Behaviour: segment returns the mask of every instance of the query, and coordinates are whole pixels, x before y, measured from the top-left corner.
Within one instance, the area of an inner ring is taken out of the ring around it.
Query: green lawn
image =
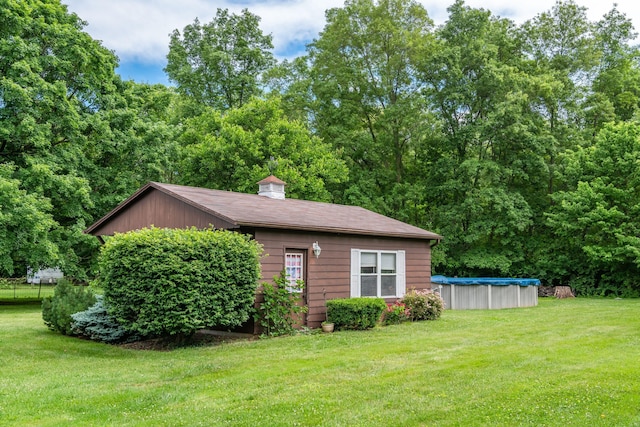
[[[32,284],[34,285],[24,283],[18,284],[3,282],[0,278],[0,303],[7,302],[12,303],[16,302],[18,303],[28,301],[38,301],[45,297],[53,295],[54,285],[45,284],[41,285],[37,284]]]
[[[171,426],[224,425],[259,426],[327,425],[352,426],[487,426],[625,426],[640,425],[640,300],[544,299],[538,307],[490,311],[446,311],[440,320],[380,328],[370,331],[304,335],[277,339],[235,342],[163,352],[130,350],[62,336],[48,331],[42,323],[39,306],[0,306],[0,425],[45,426],[113,425]]]

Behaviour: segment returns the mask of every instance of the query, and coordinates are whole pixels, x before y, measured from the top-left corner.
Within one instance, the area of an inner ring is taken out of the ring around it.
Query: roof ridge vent
[[[273,175],[270,176],[258,182],[259,188],[258,195],[268,197],[274,199],[285,199],[285,185],[287,184]]]

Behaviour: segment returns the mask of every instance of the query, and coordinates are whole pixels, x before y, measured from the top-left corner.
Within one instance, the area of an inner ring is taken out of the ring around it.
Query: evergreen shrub
[[[376,326],[387,306],[383,298],[346,298],[344,299],[335,299],[326,301],[327,317],[327,321],[333,323],[336,329],[341,330],[347,329],[358,330],[370,329]]]
[[[71,327],[74,334],[85,337],[92,340],[108,343],[117,343],[134,341],[141,338],[137,335],[129,333],[114,317],[108,314],[102,295],[97,295],[95,304],[84,311],[76,313],[71,316],[73,320]]]
[[[60,279],[55,287],[53,295],[43,299],[42,304],[42,315],[45,325],[51,330],[60,332],[65,335],[72,335],[72,324],[73,320],[71,316],[75,313],[85,310],[95,303],[96,299],[92,292],[88,289],[82,286],[75,286],[67,280]]]
[[[99,275],[95,284],[104,291],[104,302],[112,316],[129,331],[148,337],[153,336],[165,337],[174,336],[177,340],[190,337],[199,329],[207,327],[232,328],[242,324],[252,316],[256,290],[260,273],[261,245],[242,234],[223,230],[163,229],[154,227],[112,236],[103,246],[98,261]]]
[[[419,290],[411,289],[402,299],[401,301],[409,311],[409,316],[412,321],[431,320],[435,320],[440,317],[446,305],[440,295],[429,290]]]

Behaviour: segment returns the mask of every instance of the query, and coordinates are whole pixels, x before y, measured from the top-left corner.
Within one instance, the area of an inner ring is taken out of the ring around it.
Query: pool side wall
[[[459,285],[432,283],[432,290],[440,293],[445,303],[445,309],[497,309],[538,306],[538,286],[502,285]]]

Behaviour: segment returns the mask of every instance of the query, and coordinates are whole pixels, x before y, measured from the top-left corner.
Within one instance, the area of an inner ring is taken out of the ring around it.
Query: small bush
[[[338,330],[343,329],[363,330],[373,328],[377,324],[386,308],[386,304],[383,298],[351,298],[347,299],[335,299],[326,301],[327,311],[327,321],[333,323]]]
[[[412,289],[402,298],[401,302],[404,303],[409,311],[409,316],[412,321],[431,320],[435,320],[440,317],[445,306],[444,302],[440,295],[429,290],[419,290]]]
[[[286,272],[282,271],[280,275],[274,277],[274,284],[265,282],[263,285],[263,302],[259,304],[259,309],[255,316],[255,319],[263,329],[265,336],[278,336],[294,333],[294,326],[298,319],[298,314],[307,312],[307,307],[300,304],[304,283],[300,280],[295,283],[297,284],[292,287],[286,276]]]
[[[95,303],[96,299],[91,291],[81,286],[75,286],[66,280],[62,279],[58,283],[54,289],[54,295],[43,299],[42,304],[42,314],[45,325],[50,329],[61,333],[65,335],[69,335],[73,334],[71,325],[73,321],[72,314],[85,310]]]
[[[74,334],[85,337],[92,340],[108,343],[117,343],[135,341],[141,337],[129,333],[114,317],[109,315],[103,301],[103,295],[97,295],[95,304],[84,311],[76,313],[71,316],[73,320],[71,327]]]
[[[410,320],[410,310],[406,307],[404,303],[398,301],[392,304],[388,304],[384,313],[383,320],[383,324],[386,325],[398,324],[402,322]]]

